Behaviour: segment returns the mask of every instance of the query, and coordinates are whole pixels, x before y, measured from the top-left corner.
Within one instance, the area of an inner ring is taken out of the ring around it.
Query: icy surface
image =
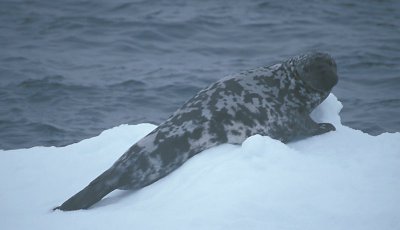
[[[372,136],[342,125],[338,114],[342,106],[331,94],[326,101],[314,111],[313,118],[317,121],[332,122],[338,131],[314,137],[286,145],[270,138],[257,135],[250,137],[240,146],[226,144],[207,150],[196,156],[166,178],[138,191],[114,191],[90,209],[72,212],[50,211],[77,192],[108,167],[131,145],[154,128],[152,124],[123,125],[105,131],[99,136],[65,147],[36,147],[27,149],[0,151],[0,229],[280,229],[400,229],[400,133],[386,133],[379,136]]]

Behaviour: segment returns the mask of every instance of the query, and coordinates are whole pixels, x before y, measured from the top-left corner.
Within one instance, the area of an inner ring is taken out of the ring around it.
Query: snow
[[[316,121],[332,122],[338,130],[286,145],[270,138],[257,135],[248,138],[241,146],[225,144],[205,151],[194,157],[169,176],[138,191],[114,191],[90,209],[70,212],[55,211],[51,210],[81,189],[113,163],[131,145],[156,127],[150,124],[122,125],[105,131],[100,135],[66,147],[38,147],[0,152],[0,229],[7,229],[280,229],[308,229],[400,229],[400,133],[387,133],[377,136],[372,136],[357,130],[341,125],[339,114],[342,104],[331,94],[312,114]]]

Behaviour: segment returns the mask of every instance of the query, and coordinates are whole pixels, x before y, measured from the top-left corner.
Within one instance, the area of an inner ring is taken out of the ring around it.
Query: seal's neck
[[[285,84],[283,87],[287,88],[288,96],[292,100],[299,106],[307,113],[311,113],[319,104],[327,98],[330,92],[324,92],[316,90],[307,85],[299,76],[293,65],[286,63],[281,66],[287,74],[282,75],[287,79],[284,80]]]

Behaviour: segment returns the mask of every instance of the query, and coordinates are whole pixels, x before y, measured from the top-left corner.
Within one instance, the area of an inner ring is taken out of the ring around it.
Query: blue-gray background
[[[10,1],[0,0],[0,149],[8,149],[44,145],[66,145],[96,135],[102,131],[120,124],[133,124],[145,122],[160,123],[200,89],[228,74],[251,68],[270,64],[305,51],[318,50],[328,52],[337,59],[340,82],[333,91],[344,105],[341,115],[343,123],[372,134],[378,134],[385,131],[400,131],[400,1],[326,1],[322,0],[306,1],[213,1],[167,0],[163,1],[147,0],[142,1],[100,0],[83,1],[73,0]]]

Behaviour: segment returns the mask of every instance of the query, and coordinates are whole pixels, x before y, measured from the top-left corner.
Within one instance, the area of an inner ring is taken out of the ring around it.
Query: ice
[[[315,121],[333,123],[338,130],[285,145],[276,140],[258,135],[248,138],[241,146],[225,144],[209,149],[194,157],[173,173],[161,180],[138,191],[114,191],[90,209],[70,212],[55,211],[51,210],[81,189],[107,168],[134,143],[156,127],[150,124],[122,125],[105,131],[100,135],[66,147],[38,147],[0,152],[0,229],[179,229],[364,229],[400,229],[400,133],[387,133],[377,136],[372,136],[357,130],[341,125],[339,113],[343,105],[331,94],[312,114]]]

